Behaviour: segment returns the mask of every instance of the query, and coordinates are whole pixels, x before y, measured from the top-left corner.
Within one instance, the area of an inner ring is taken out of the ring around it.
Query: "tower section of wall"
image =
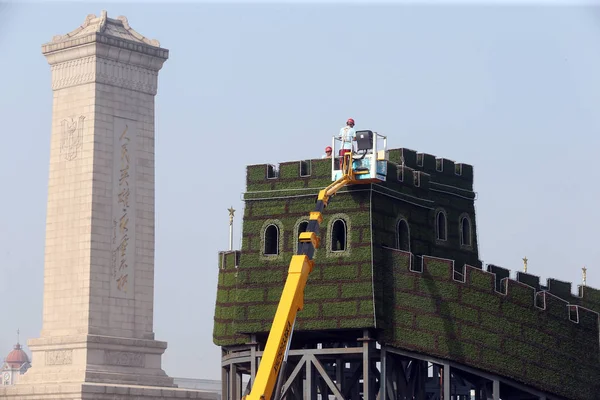
[[[214,331],[215,344],[222,345],[244,343],[250,334],[265,334],[270,328],[283,287],[291,258],[297,251],[297,238],[303,223],[307,222],[309,213],[314,207],[317,191],[331,182],[330,163],[325,160],[308,160],[309,170],[301,177],[301,162],[284,163],[279,166],[277,178],[267,179],[269,165],[249,166],[247,172],[248,191],[245,196],[241,251],[219,253],[219,276]],[[370,238],[371,230],[369,217],[370,201],[370,190],[364,186],[344,189],[330,202],[321,227],[322,246],[315,253],[315,268],[311,274],[305,292],[305,305],[298,317],[295,329],[297,332],[374,327],[373,280]],[[332,226],[336,223],[344,226],[346,234],[344,249],[335,251],[328,245],[332,240]],[[266,254],[268,229],[277,231],[276,254]]]

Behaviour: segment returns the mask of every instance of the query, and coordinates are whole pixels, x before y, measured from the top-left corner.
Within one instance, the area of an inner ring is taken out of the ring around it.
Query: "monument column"
[[[52,86],[54,93],[46,242],[44,314],[42,337],[88,334],[140,339],[153,339],[154,221],[154,97],[157,92],[158,72],[168,57],[168,50],[160,48],[157,41],[147,39],[130,28],[125,17],[108,18],[104,10],[100,17],[88,16],[81,27],[67,35],[54,37],[53,41],[43,46],[43,52],[52,68]]]
[[[154,341],[153,324],[155,199],[154,134],[154,97],[157,92],[158,73],[168,56],[168,50],[161,48],[156,40],[150,40],[133,30],[125,17],[109,18],[104,10],[99,17],[88,15],[83,25],[68,34],[55,37],[41,48],[52,69],[53,108],[44,277],[43,327],[40,338],[28,341],[32,354],[32,367],[21,379],[17,388],[29,385],[36,388],[55,385],[77,391],[77,384],[130,385],[174,387],[173,381],[161,368],[161,357],[167,346],[165,342]]]

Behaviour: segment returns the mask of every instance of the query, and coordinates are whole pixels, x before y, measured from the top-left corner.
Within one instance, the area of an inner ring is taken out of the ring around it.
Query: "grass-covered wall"
[[[534,288],[516,280],[504,279],[497,289],[496,275],[474,267],[464,267],[464,282],[454,280],[453,261],[424,256],[420,265],[413,263],[413,268],[422,272],[411,272],[411,254],[395,250],[379,249],[376,264],[385,269],[386,281],[383,295],[387,329],[382,332],[381,340],[395,347],[424,353],[452,360],[510,378],[545,391],[571,399],[596,400],[600,392],[600,358],[598,315],[595,311],[573,305],[547,291],[536,292]],[[599,291],[585,287],[583,298],[578,301],[587,304],[597,301]]]
[[[214,331],[215,343],[220,346],[246,342],[249,336],[243,334],[267,332],[270,328],[283,287],[291,258],[297,249],[298,225],[304,221],[308,221],[309,212],[313,210],[318,189],[331,183],[330,164],[323,160],[313,160],[311,177],[299,178],[299,163],[287,163],[281,165],[278,178],[264,186],[266,167],[248,168],[248,189],[243,224],[243,243],[239,258],[239,266],[235,268],[235,252],[219,256],[232,259],[223,268],[220,264]],[[305,293],[305,305],[296,322],[296,330],[320,330],[374,327],[373,286],[371,254],[371,233],[369,213],[370,203],[370,193],[366,187],[345,188],[332,200],[323,216],[320,233],[323,243],[314,256],[315,267],[309,278]],[[346,251],[332,252],[325,244],[331,240],[329,235],[331,222],[340,218],[346,222],[348,231]],[[267,224],[278,224],[280,236],[280,254],[275,256],[265,256],[262,251],[265,237],[261,234]],[[298,189],[309,187],[307,191]]]
[[[478,256],[472,167],[405,149],[390,150],[387,182],[374,185],[358,185],[345,188],[331,200],[324,213],[320,231],[321,245],[315,255],[315,266],[305,291],[305,307],[299,314],[295,329],[301,331],[374,328],[383,343],[452,360],[515,379],[529,385],[573,399],[595,399],[600,387],[598,313],[600,309],[600,291],[588,287],[580,288],[580,296],[572,296],[570,284],[550,279],[544,287],[536,276],[518,273],[516,281],[507,279],[510,271],[494,266],[487,266],[495,275],[483,270]],[[250,333],[265,333],[269,330],[285,280],[292,255],[297,251],[298,228],[313,209],[318,191],[331,183],[331,164],[329,160],[280,163],[279,169],[266,165],[248,166],[242,233],[242,250],[219,253],[219,277],[214,323],[214,342],[221,346],[248,343]],[[347,249],[342,252],[331,252],[331,223],[338,218],[344,219],[348,232]],[[399,218],[406,218],[410,227],[410,253],[389,249],[397,246],[396,227]],[[268,225],[276,226],[279,233],[279,255],[264,255],[265,230]],[[447,216],[447,239],[440,241],[436,235],[436,214],[441,208]],[[460,219],[467,215],[472,228],[470,246],[462,243]],[[410,271],[410,257],[422,271]]]

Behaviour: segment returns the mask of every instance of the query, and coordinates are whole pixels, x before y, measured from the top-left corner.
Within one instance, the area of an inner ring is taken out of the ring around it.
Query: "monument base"
[[[107,384],[81,383],[49,384],[19,384],[12,386],[0,387],[0,399],[7,400],[160,400],[176,400],[187,399],[220,400],[218,393],[174,388],[162,388],[143,386],[111,385]]]
[[[133,339],[84,334],[80,335],[47,337],[37,339],[33,339],[28,342],[32,355],[32,366],[25,374],[20,377],[19,384],[27,385],[66,384],[83,382],[88,383],[113,385],[154,386],[162,388],[172,388],[176,387],[172,379],[161,369],[161,357],[167,346],[166,342],[142,339]]]

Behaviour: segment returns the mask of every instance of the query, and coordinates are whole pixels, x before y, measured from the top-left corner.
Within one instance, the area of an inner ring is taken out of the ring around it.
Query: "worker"
[[[352,152],[353,147],[353,143],[356,139],[356,133],[354,129],[355,121],[350,117],[345,124],[347,125],[340,129],[339,136],[342,142],[341,148],[339,152],[340,157],[342,157],[341,164],[341,169],[344,170],[345,168],[345,160],[344,155],[348,153]]]
[[[342,141],[342,146],[339,152],[340,156],[351,151],[353,147],[352,141],[356,141],[356,133],[354,129],[355,121],[351,118],[347,120],[346,126],[340,129],[339,136]]]
[[[323,159],[328,158],[332,158],[332,148],[331,146],[327,146],[325,149],[325,155],[322,156]]]

